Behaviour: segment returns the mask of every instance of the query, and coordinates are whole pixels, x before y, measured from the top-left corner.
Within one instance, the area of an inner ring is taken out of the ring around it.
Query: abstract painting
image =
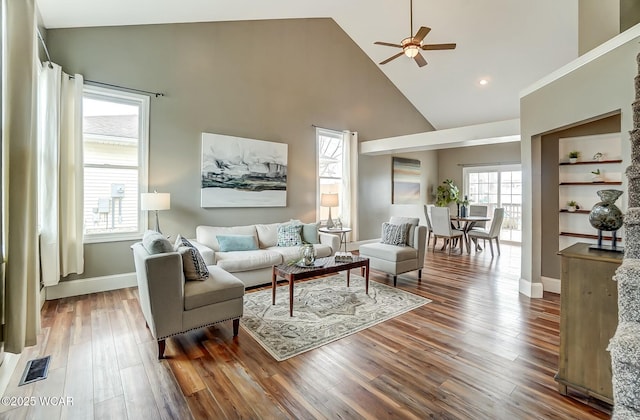
[[[419,160],[394,157],[392,159],[393,172],[392,189],[392,204],[419,204],[420,200],[420,185],[421,165]]]
[[[287,144],[208,133],[202,133],[201,207],[286,207],[287,171],[287,156],[288,148]]]

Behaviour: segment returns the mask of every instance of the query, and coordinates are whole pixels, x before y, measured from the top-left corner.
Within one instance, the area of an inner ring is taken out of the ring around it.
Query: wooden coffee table
[[[364,271],[365,277],[365,291],[368,295],[369,279],[369,259],[364,257],[354,256],[351,262],[336,262],[333,257],[320,258],[315,260],[324,264],[319,267],[302,267],[295,265],[284,264],[273,266],[272,285],[272,305],[275,305],[277,282],[278,275],[289,282],[289,296],[290,316],[293,316],[293,293],[295,281],[323,275],[346,271],[347,287],[349,287],[350,275],[350,270],[354,268],[360,268]]]

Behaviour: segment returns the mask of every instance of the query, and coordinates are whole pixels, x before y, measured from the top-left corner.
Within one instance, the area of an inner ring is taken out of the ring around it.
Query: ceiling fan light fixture
[[[419,54],[420,48],[419,44],[415,43],[412,37],[404,38],[401,42],[402,48],[405,55],[410,58],[413,58]]]
[[[404,52],[404,54],[410,58],[414,58],[419,52],[419,49],[417,45],[408,45],[403,48]]]

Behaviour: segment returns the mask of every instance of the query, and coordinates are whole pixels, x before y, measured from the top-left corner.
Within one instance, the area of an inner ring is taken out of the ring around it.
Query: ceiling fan
[[[414,36],[411,36],[413,32],[412,0],[410,0],[410,37],[402,39],[401,44],[396,44],[378,41],[373,44],[402,48],[402,51],[379,63],[381,65],[385,64],[399,57],[403,54],[414,59],[419,67],[425,66],[428,63],[420,53],[420,50],[439,50],[456,49],[456,43],[434,44],[423,44],[422,41],[431,30],[431,28],[422,26],[420,28]]]

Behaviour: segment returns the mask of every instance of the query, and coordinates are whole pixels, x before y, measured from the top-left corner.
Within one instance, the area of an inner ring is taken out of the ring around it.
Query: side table
[[[331,228],[321,227],[317,230],[320,232],[338,235],[340,239],[340,245],[338,251],[344,246],[344,252],[346,252],[346,245],[347,241],[346,238],[346,234],[352,231],[352,229],[347,227],[339,228]]]

